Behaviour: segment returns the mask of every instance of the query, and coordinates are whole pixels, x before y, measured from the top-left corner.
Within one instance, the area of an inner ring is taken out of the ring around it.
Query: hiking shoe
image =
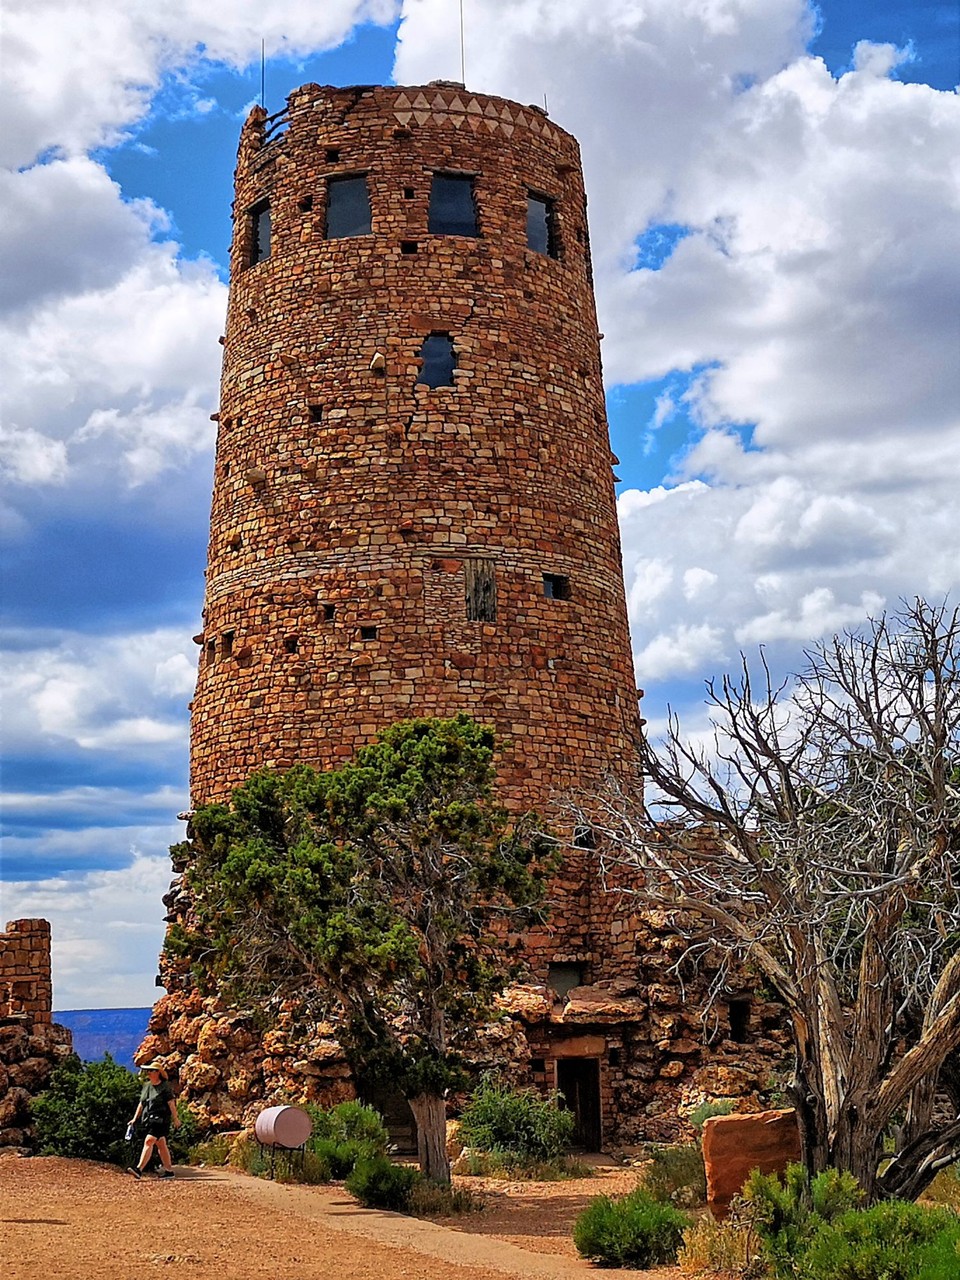
[[[134,1166],[127,1167],[127,1172],[135,1178],[135,1179],[139,1180],[143,1177],[140,1169]]]
[[[165,1179],[169,1179],[175,1176],[174,1172],[171,1170],[162,1170],[158,1175],[159,1178]]]

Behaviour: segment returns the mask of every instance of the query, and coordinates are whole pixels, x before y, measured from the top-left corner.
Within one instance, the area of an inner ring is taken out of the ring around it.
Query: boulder
[[[732,1200],[740,1192],[752,1169],[758,1168],[765,1173],[782,1173],[790,1163],[798,1162],[801,1154],[799,1132],[795,1110],[765,1111],[750,1115],[734,1114],[707,1118],[703,1128],[703,1152],[706,1171],[708,1203],[715,1216],[724,1217]]]

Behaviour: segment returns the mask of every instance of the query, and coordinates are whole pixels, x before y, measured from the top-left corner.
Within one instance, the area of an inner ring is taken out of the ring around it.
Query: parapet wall
[[[51,924],[43,919],[21,919],[8,922],[5,931],[0,934],[0,1018],[25,1013],[34,1025],[48,1026],[52,1023]]]

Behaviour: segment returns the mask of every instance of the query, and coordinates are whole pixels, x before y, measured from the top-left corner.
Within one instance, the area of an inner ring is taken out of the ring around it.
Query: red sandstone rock
[[[749,1115],[732,1115],[712,1117],[705,1122],[703,1129],[703,1151],[706,1170],[709,1206],[719,1216],[725,1214],[733,1198],[739,1193],[752,1169],[758,1168],[765,1173],[781,1173],[791,1163],[800,1160],[800,1140],[795,1111],[765,1111]]]

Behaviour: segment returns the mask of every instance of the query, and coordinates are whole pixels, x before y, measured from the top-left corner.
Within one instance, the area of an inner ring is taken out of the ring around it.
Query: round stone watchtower
[[[465,712],[495,727],[503,747],[499,760],[501,795],[510,806],[544,805],[554,792],[589,783],[631,755],[638,729],[579,154],[576,142],[540,111],[443,82],[419,88],[303,86],[277,118],[254,109],[242,130],[236,181],[235,218],[200,669],[192,717],[192,800],[196,804],[223,799],[258,766],[337,765],[397,718]]]

